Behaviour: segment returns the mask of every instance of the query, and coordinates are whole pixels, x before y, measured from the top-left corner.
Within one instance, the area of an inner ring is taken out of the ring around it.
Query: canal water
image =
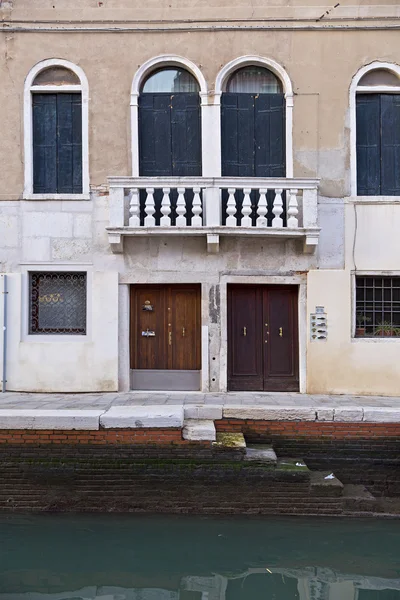
[[[175,516],[121,515],[4,515],[0,515],[0,600],[345,600],[400,600],[400,520],[359,520],[288,518],[218,518]]]

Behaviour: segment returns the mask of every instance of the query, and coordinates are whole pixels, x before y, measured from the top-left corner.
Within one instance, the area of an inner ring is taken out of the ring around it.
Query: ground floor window
[[[87,277],[86,272],[43,272],[30,272],[29,277],[29,334],[72,334],[79,335],[86,334],[87,288]]]
[[[355,337],[400,337],[400,277],[368,276],[356,276],[355,321],[356,319]]]

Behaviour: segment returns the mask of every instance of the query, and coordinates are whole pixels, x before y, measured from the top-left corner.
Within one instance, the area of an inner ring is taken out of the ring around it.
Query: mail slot
[[[142,331],[142,337],[155,337],[156,334],[155,331],[151,331],[147,329],[146,331]]]

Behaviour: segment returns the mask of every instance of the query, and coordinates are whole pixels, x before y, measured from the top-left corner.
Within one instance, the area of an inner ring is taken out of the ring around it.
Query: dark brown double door
[[[299,391],[298,356],[298,290],[296,286],[258,286],[228,286],[228,389],[234,391],[244,390],[255,391]]]
[[[185,383],[182,383],[182,376],[191,390],[193,384],[188,383],[188,372],[201,370],[200,296],[200,286],[192,285],[147,285],[145,286],[131,286],[131,369],[136,370],[136,379],[141,389],[185,389]]]

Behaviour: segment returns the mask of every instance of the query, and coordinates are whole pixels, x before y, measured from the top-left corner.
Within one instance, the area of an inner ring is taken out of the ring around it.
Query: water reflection
[[[400,600],[400,521],[361,521],[293,519],[222,519],[133,516],[57,516],[50,515],[33,517],[0,517],[0,600],[298,600]]]

